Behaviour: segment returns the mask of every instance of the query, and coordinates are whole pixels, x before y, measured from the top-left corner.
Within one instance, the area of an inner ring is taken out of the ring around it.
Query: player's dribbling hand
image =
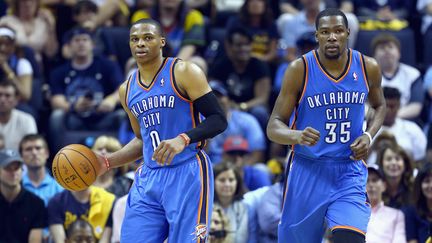
[[[299,131],[299,136],[297,139],[298,142],[296,143],[303,145],[312,146],[316,144],[320,138],[320,132],[317,130],[311,127],[306,127],[303,131]]]
[[[153,157],[152,155],[152,160],[155,160],[158,164],[162,166],[171,164],[172,160],[176,154],[177,154],[183,151],[186,146],[184,139],[179,136],[175,137],[175,138],[167,140],[163,140],[158,146],[154,152]]]
[[[107,172],[108,170],[105,160],[104,156],[100,154],[95,152],[95,154],[98,160],[99,166],[99,170],[97,172],[97,176],[100,176]]]
[[[363,135],[357,138],[350,146],[351,149],[353,153],[352,154],[350,157],[350,159],[355,160],[359,160],[366,159],[366,157],[367,157],[370,144],[370,141],[367,135],[363,134]]]

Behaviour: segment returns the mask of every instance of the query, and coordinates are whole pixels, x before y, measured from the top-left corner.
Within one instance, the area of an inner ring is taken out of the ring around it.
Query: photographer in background
[[[120,123],[124,116],[124,112],[121,110],[114,111],[119,103],[117,89],[120,84],[124,80],[119,65],[101,56],[93,56],[94,44],[91,33],[87,30],[82,28],[74,28],[67,34],[67,38],[72,55],[71,60],[53,70],[50,79],[50,84],[52,92],[51,103],[54,110],[50,118],[50,143],[56,146],[59,144],[59,136],[65,128],[71,130],[98,130],[102,131],[118,129]]]

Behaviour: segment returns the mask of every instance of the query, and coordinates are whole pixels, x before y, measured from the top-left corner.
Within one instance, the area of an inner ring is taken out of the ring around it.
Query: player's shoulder
[[[304,56],[302,56],[294,60],[289,64],[288,68],[293,70],[294,71],[302,71],[304,70],[306,65],[305,62],[306,61]]]
[[[362,57],[365,64],[365,65],[370,66],[378,66],[378,64],[375,58],[368,56],[358,51],[354,50],[356,52]]]

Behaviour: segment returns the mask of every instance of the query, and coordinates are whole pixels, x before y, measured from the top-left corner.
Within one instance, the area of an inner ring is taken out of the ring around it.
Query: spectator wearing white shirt
[[[398,89],[401,94],[400,104],[400,108],[398,112],[398,117],[413,120],[419,117],[422,108],[425,94],[420,71],[413,67],[403,63],[400,63],[401,51],[401,44],[397,38],[391,34],[387,33],[381,33],[372,40],[372,49],[374,56],[381,68],[382,74],[382,87],[392,87]]]
[[[5,148],[11,149],[18,150],[19,143],[24,136],[28,134],[33,134],[37,133],[37,128],[36,123],[33,117],[29,114],[22,111],[17,110],[16,107],[18,103],[19,98],[19,94],[18,89],[16,85],[13,81],[7,80],[2,80],[0,83],[0,133],[4,135],[5,139]]]

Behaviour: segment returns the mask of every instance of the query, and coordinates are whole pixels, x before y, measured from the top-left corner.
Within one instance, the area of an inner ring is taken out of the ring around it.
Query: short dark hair
[[[25,142],[39,140],[43,141],[43,142],[45,149],[48,149],[48,145],[46,140],[42,135],[38,134],[26,134],[21,140],[19,144],[19,151],[21,155],[22,153],[22,148]]]
[[[371,43],[371,47],[372,53],[375,53],[375,51],[378,45],[379,45],[390,43],[394,43],[398,48],[400,52],[401,48],[401,44],[398,38],[393,35],[389,33],[381,33],[374,37]]]
[[[400,91],[396,88],[390,87],[384,87],[383,90],[384,98],[387,99],[396,99],[400,100],[401,96],[401,95]]]
[[[4,78],[1,78],[3,79],[0,79],[0,87],[13,87],[15,91],[15,96],[19,96],[20,94],[20,93],[16,84],[12,81],[8,79]]]
[[[98,7],[93,1],[87,0],[80,0],[73,6],[72,10],[72,14],[75,16],[79,14],[84,10],[88,10],[94,13],[97,13],[98,11]]]
[[[145,19],[141,19],[131,24],[130,29],[135,25],[140,24],[150,24],[156,27],[158,31],[161,36],[165,36],[160,23],[157,21],[153,19],[149,18],[143,18]]]
[[[88,222],[82,219],[77,219],[76,221],[69,225],[69,226],[66,231],[66,235],[68,238],[71,237],[71,236],[76,229],[80,229],[87,228],[91,230],[93,237],[94,237],[93,229],[92,225]]]
[[[249,42],[252,42],[252,34],[245,28],[241,26],[234,26],[236,27],[229,28],[225,36],[226,41],[231,44],[233,41],[233,36],[236,34],[238,34],[247,38]]]
[[[321,11],[316,18],[315,24],[316,26],[316,30],[318,30],[319,22],[322,17],[333,16],[341,16],[343,19],[345,27],[348,28],[348,21],[346,15],[340,10],[336,8],[328,8],[326,9]]]

